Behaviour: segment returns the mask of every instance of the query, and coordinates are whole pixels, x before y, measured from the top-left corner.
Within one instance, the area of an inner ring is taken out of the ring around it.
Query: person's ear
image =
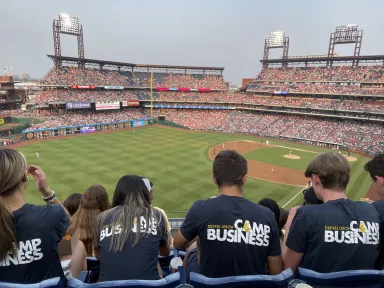
[[[243,176],[242,181],[242,185],[245,185],[248,175],[247,174]]]
[[[319,177],[317,176],[318,175],[312,174],[311,178],[312,182],[312,186],[318,188],[320,185],[321,187],[321,181]]]
[[[24,173],[22,180],[24,182],[28,182],[28,173],[27,169]]]
[[[380,176],[374,176],[376,177],[376,181],[375,182],[381,186],[384,186],[384,177]]]
[[[214,176],[215,175],[212,175],[212,179],[213,183],[217,186],[217,182]]]

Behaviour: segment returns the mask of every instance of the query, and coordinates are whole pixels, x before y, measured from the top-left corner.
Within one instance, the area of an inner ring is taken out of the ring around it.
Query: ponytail
[[[0,260],[2,260],[7,257],[8,253],[11,252],[15,252],[15,248],[14,244],[16,241],[15,233],[14,220],[13,214],[10,213],[4,205],[0,197]]]

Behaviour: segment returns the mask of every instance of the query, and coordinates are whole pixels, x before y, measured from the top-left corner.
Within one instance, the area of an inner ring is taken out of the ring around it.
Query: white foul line
[[[301,190],[291,199],[285,204],[281,207],[284,208],[286,206],[293,200],[301,193],[304,192],[302,191],[308,187],[306,187]]]

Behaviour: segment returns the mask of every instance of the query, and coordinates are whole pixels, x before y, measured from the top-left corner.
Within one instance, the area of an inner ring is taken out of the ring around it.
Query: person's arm
[[[197,220],[198,222],[197,215],[197,211],[196,213],[198,202],[195,202],[190,209],[184,221],[176,235],[174,239],[173,245],[175,249],[182,249],[186,247],[189,243],[195,239],[198,235]]]
[[[307,232],[308,228],[307,220],[304,213],[297,209],[300,207],[296,207],[291,209],[287,222],[286,227],[286,234],[284,240],[282,252],[283,261],[285,269],[290,268],[295,274],[295,272],[300,264],[305,252],[307,244]]]
[[[283,270],[283,266],[281,254],[281,248],[279,230],[273,213],[271,211],[271,214],[270,219],[271,223],[270,242],[267,261],[267,266],[268,270],[271,275],[275,275],[279,274]]]
[[[34,177],[34,180],[37,188],[44,198],[51,196],[53,192],[49,187],[47,181],[46,176],[43,170],[39,167],[35,165],[29,165],[28,172],[30,174]],[[67,215],[70,216],[69,212],[67,210],[57,198],[53,201],[48,203],[49,204],[55,204],[61,206],[64,210]]]

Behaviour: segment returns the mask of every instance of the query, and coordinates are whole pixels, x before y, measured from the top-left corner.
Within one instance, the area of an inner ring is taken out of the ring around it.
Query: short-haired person
[[[348,199],[345,193],[350,177],[350,166],[345,157],[334,152],[327,152],[319,155],[311,161],[305,172],[305,176],[311,179],[313,187],[317,197],[325,204],[304,206],[297,208],[292,208],[286,225],[285,245],[283,245],[283,260],[285,268],[291,268],[294,272],[298,266],[322,273],[361,269],[373,269],[376,257],[379,240],[379,216],[373,206],[365,202],[354,202]]]
[[[375,156],[375,157],[365,164],[364,168],[370,175],[373,181],[372,186],[373,191],[377,193],[379,196],[384,197],[384,153]],[[384,269],[384,200],[378,200],[372,203],[372,204],[376,209],[379,214],[380,218],[380,249],[379,256],[374,267],[381,270]]]
[[[99,215],[95,229],[96,233],[94,244],[95,255],[100,261],[100,272],[99,281],[126,280],[132,279],[151,280],[156,280],[160,278],[157,266],[158,260],[158,255],[164,256],[168,256],[170,252],[170,247],[168,243],[169,236],[164,219],[159,211],[151,207],[151,196],[141,176],[132,175],[125,175],[118,181],[113,198],[111,209],[106,211]]]
[[[97,217],[103,212],[109,209],[108,193],[105,188],[101,185],[92,185],[86,189],[83,196],[78,209],[76,213],[73,215],[70,227],[73,231],[77,231],[79,238],[83,243],[87,252],[87,257],[94,257],[93,245],[94,241],[94,235],[95,233],[94,228]]]
[[[69,212],[70,216],[73,216],[76,212],[80,205],[81,200],[83,196],[82,194],[78,193],[72,193],[63,201],[63,205],[67,210]]]
[[[243,156],[233,150],[224,150],[217,154],[213,163],[213,182],[217,185],[220,195],[209,199],[196,201],[192,206],[174,240],[174,247],[179,250],[185,247],[198,236],[200,241],[200,255],[199,268],[201,274],[213,278],[238,275],[248,275],[265,274],[266,266],[270,274],[279,274],[282,270],[281,249],[278,229],[275,217],[272,211],[248,200],[243,197],[243,192],[248,170],[247,161]]]
[[[32,165],[28,166],[25,157],[18,151],[11,149],[2,149],[0,153],[0,282],[27,283],[37,283],[49,278],[60,277],[64,278],[63,272],[57,249],[58,244],[63,237],[69,224],[69,218],[65,209],[48,185],[45,174],[40,167]],[[26,203],[24,192],[28,185],[28,174],[32,175],[37,188],[48,205],[38,206]]]

